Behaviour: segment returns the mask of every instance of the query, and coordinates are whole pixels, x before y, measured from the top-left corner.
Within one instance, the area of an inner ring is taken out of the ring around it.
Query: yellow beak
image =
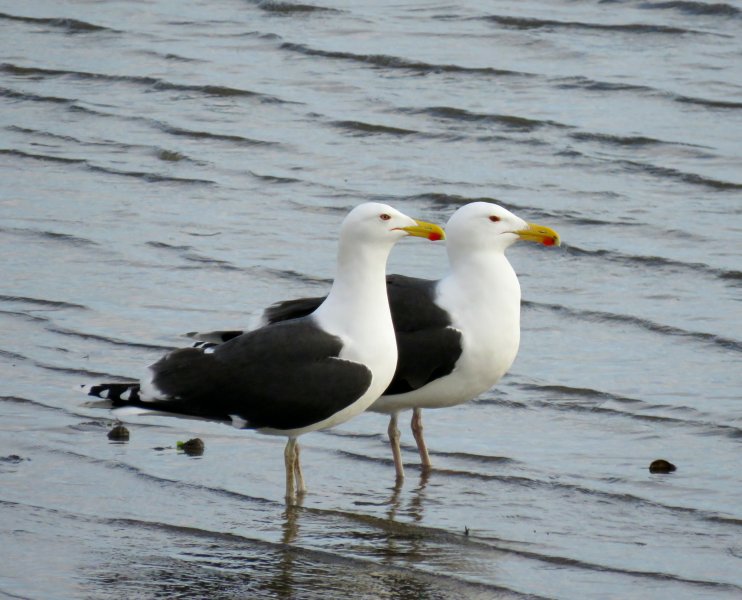
[[[532,223],[528,223],[526,228],[515,232],[522,240],[540,243],[547,246],[559,246],[561,242],[559,234],[552,229],[548,227]]]
[[[403,227],[401,229],[409,234],[410,236],[423,237],[433,241],[445,239],[445,232],[441,227],[435,224],[417,220],[415,226]]]

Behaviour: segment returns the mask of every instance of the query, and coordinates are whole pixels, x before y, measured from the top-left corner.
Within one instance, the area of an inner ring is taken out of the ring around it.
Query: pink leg
[[[423,434],[422,409],[418,408],[414,408],[411,423],[412,432],[417,445],[421,460],[421,464],[424,470],[430,469],[432,465],[428,452]]]
[[[295,488],[295,464],[296,456],[295,447],[297,442],[296,438],[289,437],[284,454],[285,460],[286,482],[286,491],[285,495],[287,504],[290,505],[294,504],[296,499]]]
[[[400,445],[400,432],[397,425],[398,417],[397,413],[393,413],[390,417],[390,421],[388,429],[388,435],[392,449],[392,450],[396,473],[396,478],[398,482],[402,481],[404,478],[404,469],[402,461]]]
[[[295,454],[295,461],[294,468],[296,483],[296,490],[299,495],[306,493],[307,489],[306,487],[300,462],[300,448],[297,440],[294,450]]]

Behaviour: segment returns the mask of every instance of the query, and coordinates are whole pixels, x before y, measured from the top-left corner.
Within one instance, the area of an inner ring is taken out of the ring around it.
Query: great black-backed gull
[[[469,401],[494,386],[512,365],[519,347],[521,290],[517,276],[505,255],[505,250],[519,239],[549,246],[560,245],[559,235],[550,228],[527,222],[495,203],[475,202],[461,207],[452,216],[446,226],[449,273],[440,280],[429,280],[397,275],[387,276],[387,287],[399,353],[398,365],[392,382],[369,410],[391,415],[388,431],[398,481],[405,478],[399,443],[398,413],[412,408],[411,426],[423,467],[430,468],[431,462],[423,434],[422,409],[449,407]],[[264,320],[272,324],[311,313],[323,298],[304,298],[276,303],[265,311]],[[217,344],[241,332],[235,331],[188,334],[208,345]]]
[[[302,434],[342,423],[367,409],[384,391],[392,380],[397,362],[397,348],[386,290],[385,271],[388,255],[396,242],[409,235],[435,240],[444,238],[443,230],[436,225],[415,220],[385,204],[367,203],[354,208],[341,225],[336,276],[329,295],[307,316],[267,326],[241,334],[216,347],[182,348],[171,352],[149,367],[141,383],[119,383],[84,386],[89,395],[104,398],[118,415],[146,412],[229,422],[235,426],[288,437],[285,453],[286,497],[289,503],[306,490],[300,464],[297,437]]]

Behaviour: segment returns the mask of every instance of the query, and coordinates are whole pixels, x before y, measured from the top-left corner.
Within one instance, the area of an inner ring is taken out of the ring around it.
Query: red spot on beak
[[[542,243],[546,246],[553,246],[555,243],[555,239],[553,238],[547,237],[543,239]]]
[[[433,232],[429,234],[428,239],[432,241],[437,241],[441,239],[442,237],[439,233]]]

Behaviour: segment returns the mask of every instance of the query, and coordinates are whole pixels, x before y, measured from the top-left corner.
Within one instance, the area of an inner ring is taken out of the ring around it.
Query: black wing
[[[169,353],[151,367],[154,373],[153,384],[163,397],[155,401],[114,401],[114,406],[133,404],[149,409],[219,420],[228,420],[234,415],[246,421],[247,427],[289,429],[304,427],[326,419],[356,401],[370,387],[372,372],[364,365],[340,359],[341,340],[319,328],[310,317],[276,324],[243,334],[206,351],[200,348],[184,348]]]
[[[310,297],[278,302],[273,304],[265,310],[263,315],[267,323],[274,323],[307,316],[316,310],[325,299],[325,297]]]
[[[387,278],[387,289],[398,348],[398,363],[393,380],[383,395],[391,395],[405,393],[419,388],[434,380],[451,373],[462,352],[461,332],[452,327],[451,315],[435,303],[437,281],[390,274]],[[310,315],[324,301],[324,297],[312,297],[274,303],[264,311],[264,317],[268,323],[277,323]],[[214,338],[209,334],[202,334],[197,337],[208,342]]]
[[[462,339],[461,332],[453,328],[450,314],[435,303],[437,281],[415,278],[399,275],[389,275],[387,279],[387,288],[398,347],[398,363],[394,378],[383,395],[391,395],[410,392],[452,372],[462,352]]]

